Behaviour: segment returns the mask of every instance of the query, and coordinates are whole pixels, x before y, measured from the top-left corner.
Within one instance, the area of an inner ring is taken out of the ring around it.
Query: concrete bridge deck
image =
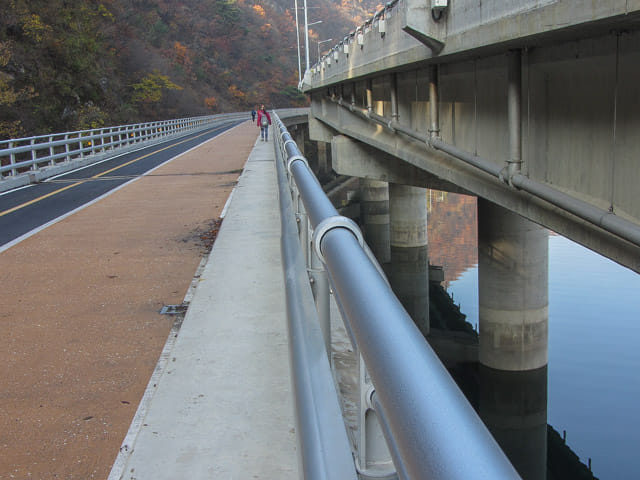
[[[286,330],[279,246],[279,221],[273,169],[273,144],[260,142],[256,127],[247,122],[183,155],[0,253],[0,280],[3,286],[3,310],[0,316],[6,333],[1,340],[3,386],[0,421],[0,478],[107,478],[145,479],[178,478],[297,478],[296,444],[289,383]],[[244,167],[211,256],[204,260],[201,236],[206,235],[212,221],[218,217],[243,165]],[[178,336],[172,316],[158,314],[163,305],[179,304],[192,300]]]

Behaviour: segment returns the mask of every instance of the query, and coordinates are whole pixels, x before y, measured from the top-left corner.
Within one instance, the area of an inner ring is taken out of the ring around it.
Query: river
[[[547,371],[547,422],[558,433],[566,436],[566,444],[585,466],[591,465],[592,476],[603,480],[631,480],[640,478],[640,463],[638,457],[640,439],[640,275],[580,246],[572,241],[549,232],[549,361]],[[439,192],[429,192],[429,247],[431,264],[444,266],[445,278],[443,284],[471,325],[478,325],[477,250],[474,198]],[[552,461],[551,440],[547,441],[547,460]],[[593,478],[576,473],[562,479]],[[544,392],[544,385],[537,390]],[[532,480],[540,473],[531,475]]]

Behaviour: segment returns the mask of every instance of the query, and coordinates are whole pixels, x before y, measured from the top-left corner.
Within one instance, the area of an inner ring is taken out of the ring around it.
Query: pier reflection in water
[[[640,348],[640,276],[562,237],[551,234],[549,240],[549,367],[527,372],[499,372],[479,365],[473,361],[473,335],[467,331],[455,347],[432,327],[432,342],[476,409],[526,480],[584,479],[619,480],[640,478],[640,465],[636,459],[640,438]],[[470,325],[476,327],[478,322],[476,205],[473,197],[431,191],[429,195],[429,254],[431,264],[445,267],[443,285]]]

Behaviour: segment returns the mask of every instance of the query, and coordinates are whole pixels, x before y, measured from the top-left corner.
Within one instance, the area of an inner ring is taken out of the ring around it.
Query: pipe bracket
[[[296,155],[287,159],[287,170],[290,177],[292,176],[291,168],[292,164],[296,161],[302,161],[309,169],[309,165],[307,159],[300,155]]]
[[[286,146],[288,143],[292,143],[293,145],[297,147],[297,145],[295,141],[291,139],[287,139],[282,145],[282,150],[285,151],[286,151]]]
[[[364,247],[364,237],[358,225],[352,220],[343,216],[332,216],[326,218],[319,223],[314,230],[312,238],[312,242],[314,250],[323,264],[326,263],[323,255],[321,251],[321,243],[324,236],[331,230],[335,228],[344,228],[350,231],[354,236],[360,245]]]

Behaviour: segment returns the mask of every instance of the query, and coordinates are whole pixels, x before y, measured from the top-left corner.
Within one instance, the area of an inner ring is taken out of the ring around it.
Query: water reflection
[[[640,398],[640,385],[637,374],[640,364],[640,323],[640,276],[559,236],[549,237],[549,367],[527,372],[500,372],[480,366],[474,359],[473,338],[469,332],[478,322],[475,198],[437,192],[431,195],[429,218],[430,263],[446,266],[444,285],[467,325],[463,348],[451,345],[451,332],[442,333],[432,324],[432,343],[472,403],[525,479],[605,479],[620,480],[640,478],[640,469],[635,458],[640,439],[640,415],[637,408]],[[457,361],[454,355],[464,355]]]
[[[479,365],[479,379],[480,389],[478,409],[480,416],[522,477],[528,480],[545,480],[547,476],[547,367],[524,371],[502,371]]]

